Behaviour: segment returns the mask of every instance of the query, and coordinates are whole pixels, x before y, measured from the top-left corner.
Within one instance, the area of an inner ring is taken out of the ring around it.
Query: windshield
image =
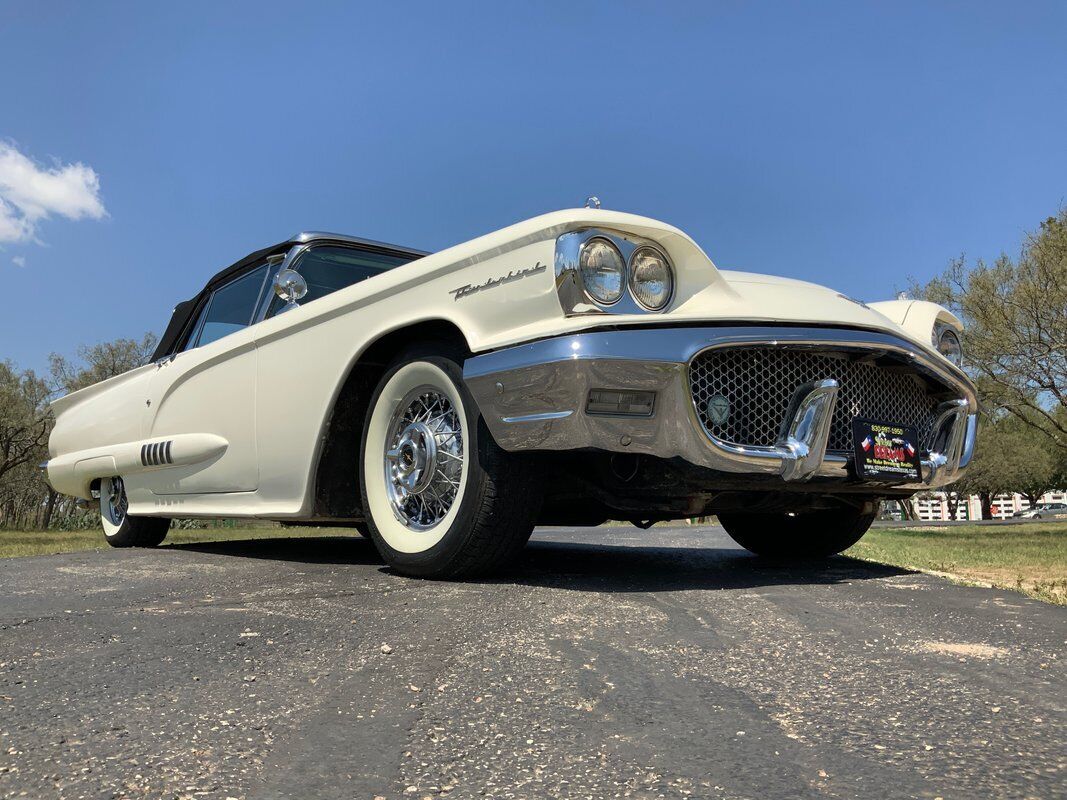
[[[309,289],[299,305],[304,305],[348,286],[412,261],[416,257],[379,253],[339,246],[322,246],[312,248],[300,256],[292,267],[304,277]],[[270,305],[267,317],[275,315],[285,303],[279,298],[275,297]]]

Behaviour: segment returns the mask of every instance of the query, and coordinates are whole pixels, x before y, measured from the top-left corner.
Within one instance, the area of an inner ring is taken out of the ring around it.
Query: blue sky
[[[61,172],[81,163],[100,183],[72,207],[36,214],[31,238],[0,243],[0,357],[43,369],[50,351],[71,353],[81,344],[162,329],[175,302],[189,296],[218,268],[301,229],[328,229],[435,250],[539,213],[577,204],[597,193],[607,207],[659,217],[688,231],[720,266],[808,278],[865,299],[887,299],[912,276],[929,278],[962,251],[973,257],[1016,251],[1024,232],[1067,203],[1067,3],[990,3],[396,3],[43,3],[6,0],[0,11],[0,142],[75,184],[88,173]]]

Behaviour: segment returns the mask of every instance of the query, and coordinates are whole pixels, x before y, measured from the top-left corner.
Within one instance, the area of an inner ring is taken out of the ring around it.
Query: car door
[[[182,351],[159,362],[150,379],[143,426],[146,438],[159,439],[181,434],[213,434],[226,440],[226,450],[207,461],[150,472],[149,488],[157,495],[174,495],[256,491],[259,475],[255,426],[257,354],[253,333],[249,327],[263,293],[269,268],[265,263],[219,287],[207,299]]]
[[[312,463],[333,394],[342,379],[354,343],[341,339],[342,322],[336,315],[317,319],[310,315],[320,299],[413,260],[410,255],[331,243],[308,245],[291,254],[286,266],[302,274],[308,289],[298,304],[309,313],[298,315],[298,324],[290,324],[285,302],[272,294],[263,311],[264,321],[256,327],[258,363],[256,423],[260,448],[261,494],[273,499],[292,499],[301,492]]]

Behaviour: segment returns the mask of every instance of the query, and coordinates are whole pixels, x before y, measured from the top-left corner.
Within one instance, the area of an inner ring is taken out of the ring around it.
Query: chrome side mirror
[[[307,294],[307,283],[300,273],[291,269],[282,269],[275,277],[273,281],[273,289],[276,295],[287,303],[278,313],[284,312],[298,307],[298,301]]]

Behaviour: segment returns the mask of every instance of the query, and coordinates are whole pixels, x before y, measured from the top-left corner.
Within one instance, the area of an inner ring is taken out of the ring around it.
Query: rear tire
[[[363,428],[360,453],[360,488],[368,532],[384,560],[398,571],[411,576],[444,579],[466,578],[492,572],[516,557],[530,538],[541,502],[541,478],[529,459],[505,452],[494,442],[462,378],[462,355],[450,348],[427,343],[413,346],[393,360],[371,398]]]
[[[869,528],[876,516],[876,512],[864,512],[858,509],[843,508],[795,514],[731,513],[718,515],[719,522],[735,542],[757,555],[772,558],[824,558],[844,551],[859,541]]]
[[[143,517],[132,517],[127,514],[128,500],[121,477],[116,477],[101,479],[100,492],[100,507],[101,521],[106,540],[111,547],[155,547],[165,539],[170,525],[170,520],[165,518]]]

